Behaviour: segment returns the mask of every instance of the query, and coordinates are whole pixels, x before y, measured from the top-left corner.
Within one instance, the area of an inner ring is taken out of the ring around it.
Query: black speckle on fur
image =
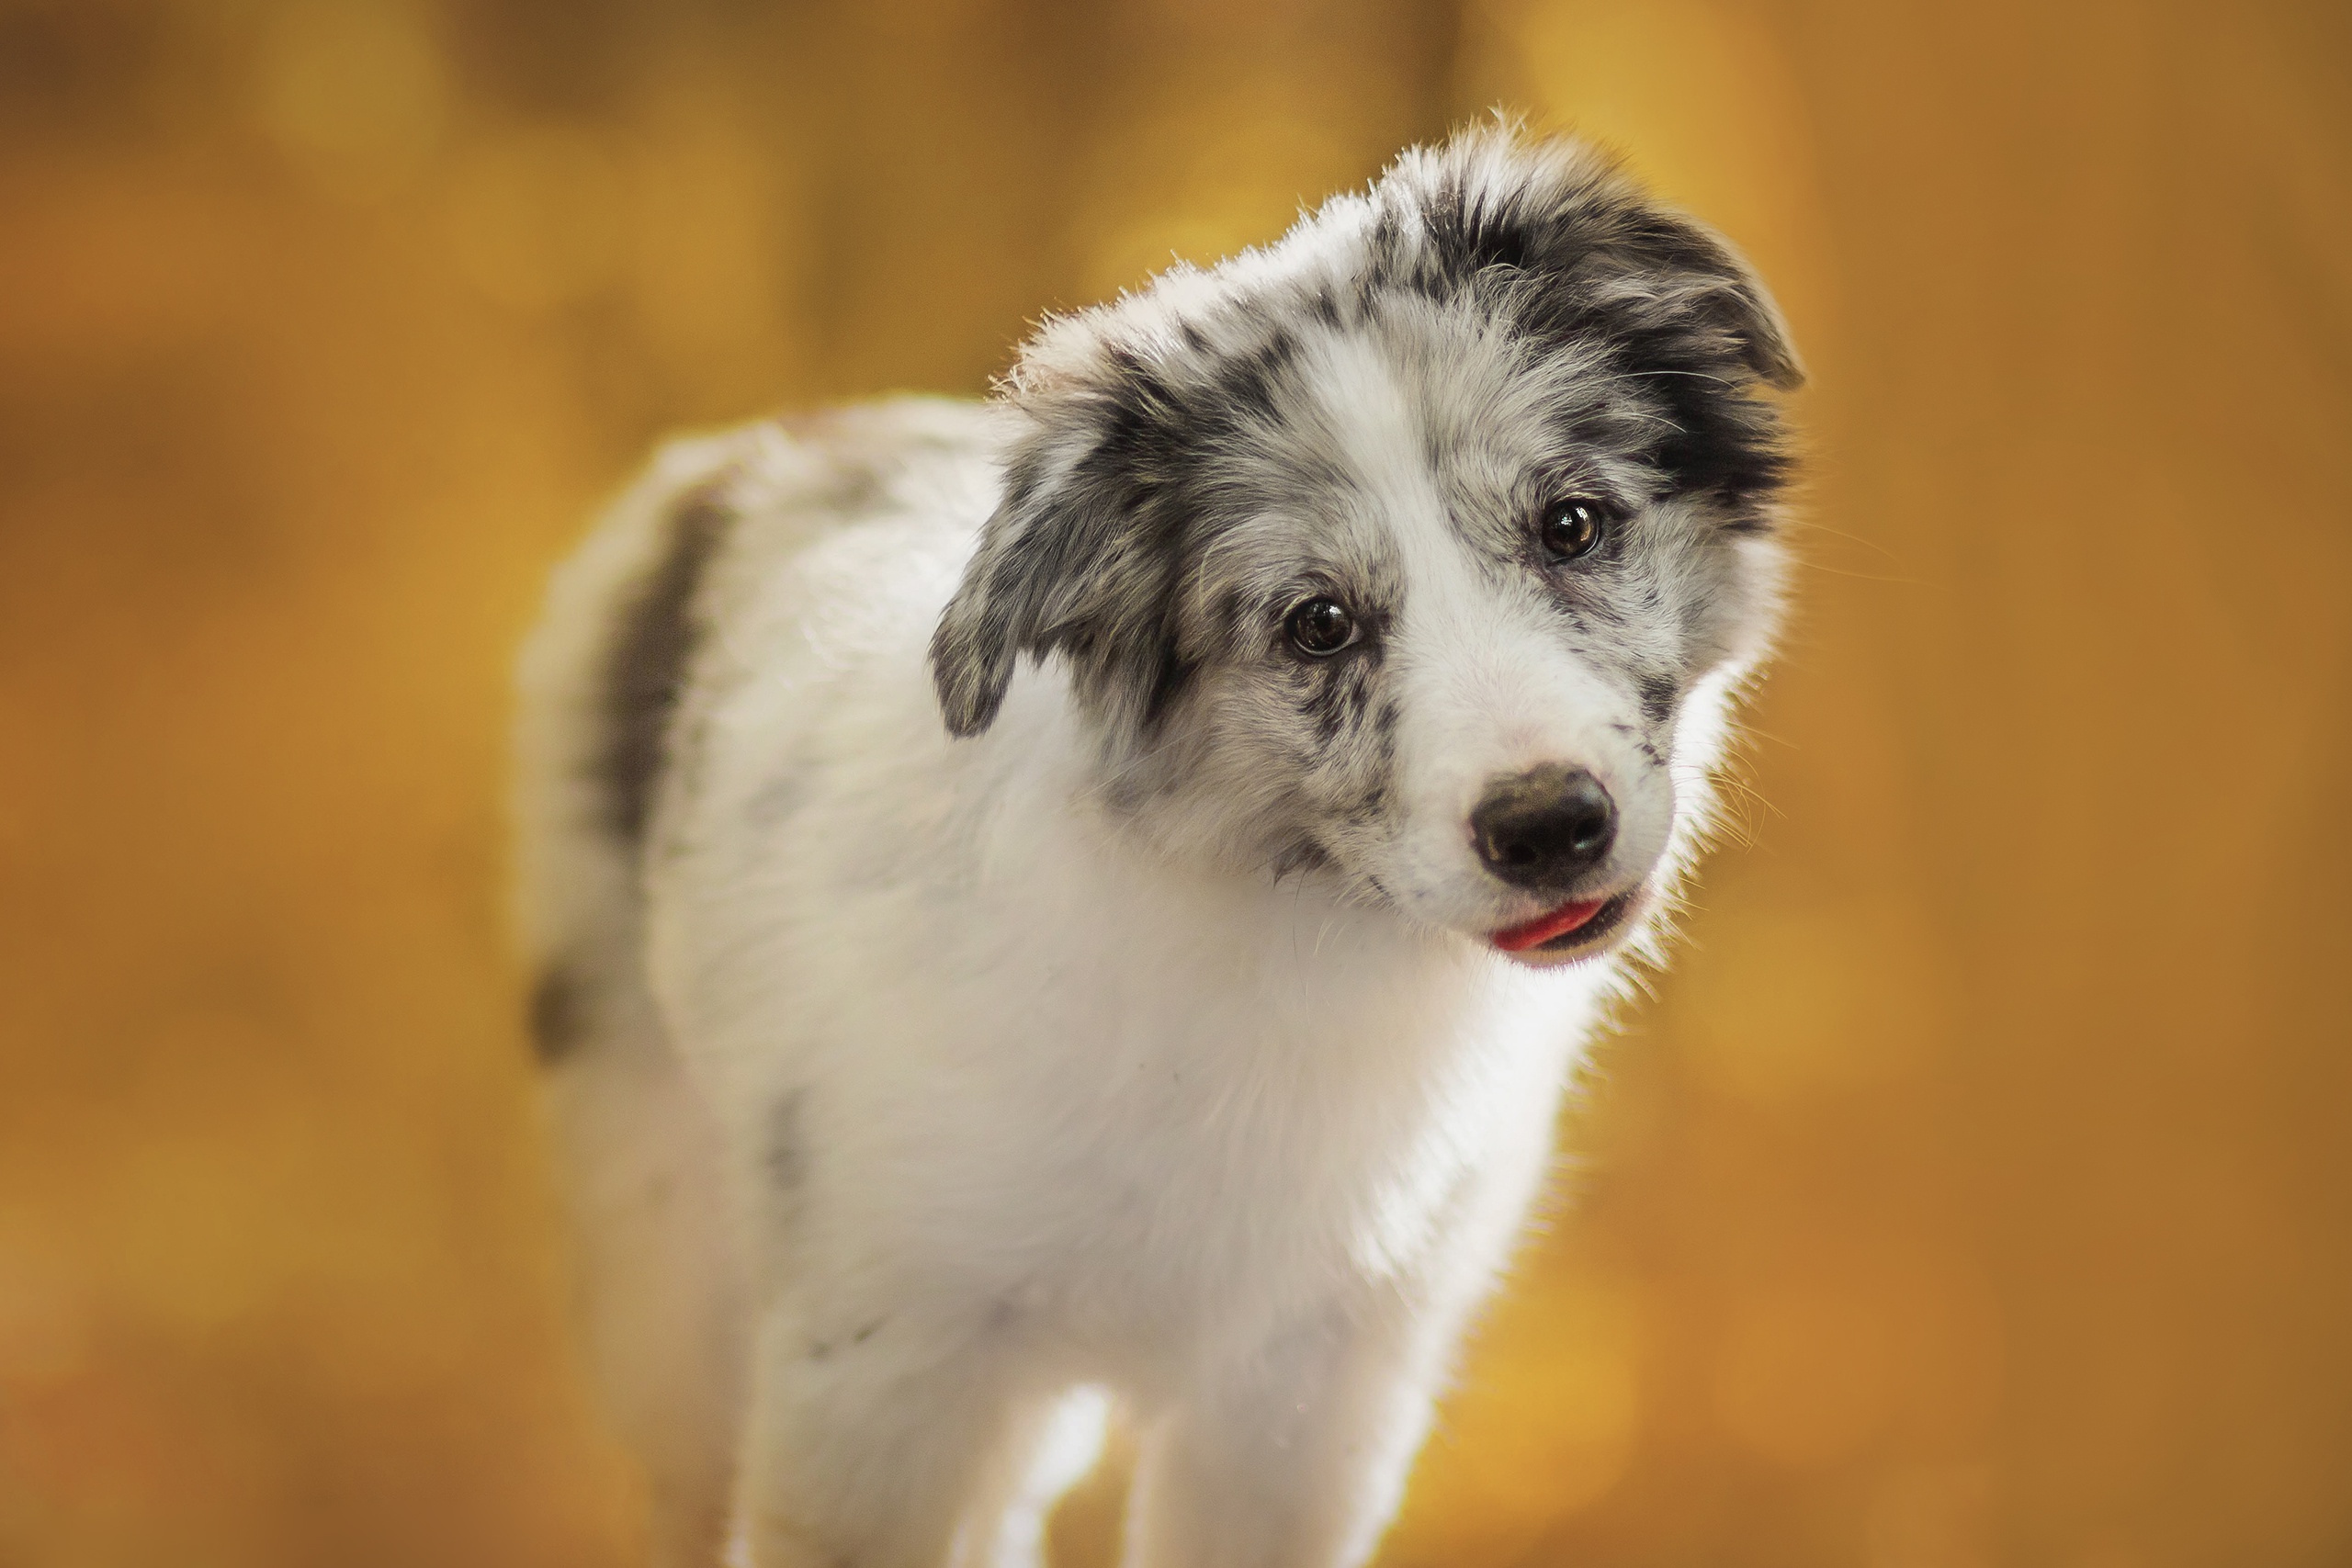
[[[1623,737],[1652,763],[1662,768],[1667,766],[1666,760],[1652,741],[1638,728],[1622,722],[1610,724],[1609,728]]]
[[[583,987],[568,969],[555,964],[541,974],[532,987],[528,1002],[527,1022],[534,1053],[540,1065],[552,1066],[569,1057],[586,1039],[590,1022]]]
[[[1157,728],[1190,687],[1198,672],[1198,662],[1182,655],[1170,641],[1163,641],[1159,649],[1159,664],[1142,709],[1142,724],[1146,729]]]
[[[1679,683],[1669,676],[1651,672],[1639,675],[1636,683],[1637,696],[1642,715],[1654,725],[1665,723],[1672,714],[1679,693]]]
[[[778,1194],[791,1194],[807,1181],[810,1168],[810,1155],[807,1146],[804,1112],[805,1089],[795,1089],[782,1096],[771,1109],[767,1120],[763,1157],[769,1182]]]
[[[1334,863],[1332,856],[1325,847],[1309,834],[1301,833],[1277,852],[1271,865],[1272,875],[1278,881],[1286,876],[1326,869]]]
[[[1317,744],[1327,750],[1337,744],[1342,736],[1363,727],[1369,717],[1379,712],[1373,700],[1376,687],[1376,660],[1361,648],[1301,671],[1307,682],[1297,699],[1297,712],[1311,722]]]
[[[853,1348],[865,1345],[887,1325],[888,1317],[870,1320],[847,1336],[845,1341],[831,1339],[811,1341],[807,1355],[808,1360],[820,1362],[829,1359],[843,1343]]]
[[[1472,193],[1461,169],[1454,169],[1423,197],[1420,216],[1437,263],[1434,279],[1442,288],[1457,289],[1468,284],[1476,274],[1491,266],[1523,270],[1538,263],[1557,270],[1576,259],[1572,252],[1563,254],[1574,241],[1564,213],[1547,213],[1526,199],[1532,192]]]
[[[693,606],[708,564],[722,541],[729,518],[720,480],[685,496],[673,513],[665,553],[619,621],[607,660],[605,682],[606,735],[601,768],[613,831],[628,843],[641,841],[665,762],[669,733],[697,637]]]
[[[1255,349],[1236,357],[1224,367],[1206,403],[1212,422],[1220,428],[1228,426],[1242,415],[1271,425],[1280,417],[1279,391],[1283,375],[1297,356],[1300,343],[1290,331],[1275,327]]]

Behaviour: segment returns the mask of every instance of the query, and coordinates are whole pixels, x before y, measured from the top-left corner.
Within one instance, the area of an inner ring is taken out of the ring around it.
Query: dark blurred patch
[[[665,764],[673,720],[696,639],[695,604],[707,565],[722,544],[730,517],[724,501],[726,480],[713,481],[682,502],[668,523],[669,534],[660,561],[618,620],[606,671],[606,744],[604,755],[604,779],[616,834],[632,843],[642,839]]]
[[[530,990],[527,1023],[535,1055],[542,1066],[555,1066],[570,1056],[585,1040],[590,1022],[583,986],[579,977],[561,966],[552,967],[541,974]]]
[[[160,77],[170,74],[164,51],[173,39],[173,17],[162,7],[109,0],[14,0],[0,7],[0,134],[22,146],[29,141],[108,145],[147,129],[145,111]]]

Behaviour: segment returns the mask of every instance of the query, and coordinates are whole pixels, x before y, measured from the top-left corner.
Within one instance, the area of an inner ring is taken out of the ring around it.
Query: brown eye
[[[1554,556],[1562,559],[1578,558],[1591,551],[1603,538],[1607,518],[1602,503],[1589,498],[1574,497],[1548,502],[1542,514],[1538,530],[1543,547]]]
[[[1293,608],[1286,620],[1286,631],[1292,642],[1301,651],[1314,658],[1325,658],[1342,650],[1356,640],[1357,629],[1353,615],[1340,602],[1324,596],[1306,600]]]

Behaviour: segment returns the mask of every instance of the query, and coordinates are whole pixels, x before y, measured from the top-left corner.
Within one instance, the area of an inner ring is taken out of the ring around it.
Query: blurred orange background
[[[503,911],[505,671],[547,568],[660,432],[897,387],[978,392],[1035,316],[1279,233],[1297,209],[1493,104],[1594,133],[1748,249],[1781,293],[1815,375],[1796,406],[1813,453],[1799,615],[1758,712],[1741,838],[1712,862],[1678,966],[1603,1051],[1566,1133],[1577,1167],[1476,1343],[1384,1559],[1397,1568],[1571,1564],[2120,1568],[2352,1562],[2352,12],[2340,6],[1656,0],[0,0],[0,1562],[10,1565],[623,1564],[641,1505],[575,1379]],[[1106,1482],[1058,1522],[1062,1563],[1101,1560]]]

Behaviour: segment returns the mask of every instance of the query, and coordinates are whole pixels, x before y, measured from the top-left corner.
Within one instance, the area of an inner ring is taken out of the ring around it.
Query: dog
[[[1789,443],[1773,397],[1803,378],[1777,307],[1733,248],[1586,147],[1496,126],[1406,153],[1366,190],[1331,199],[1274,244],[1044,324],[985,404],[902,398],[671,445],[555,579],[521,665],[522,899],[548,1095],[578,1236],[588,1352],[617,1430],[649,1474],[659,1560],[791,1568],[1035,1563],[1046,1512],[1114,1404],[1137,1436],[1125,1549],[1133,1568],[1322,1568],[1364,1562],[1395,1510],[1465,1321],[1490,1291],[1546,1175],[1561,1090],[1634,964],[1657,958],[1662,916],[1703,836],[1735,704],[1767,652],[1781,593]]]

